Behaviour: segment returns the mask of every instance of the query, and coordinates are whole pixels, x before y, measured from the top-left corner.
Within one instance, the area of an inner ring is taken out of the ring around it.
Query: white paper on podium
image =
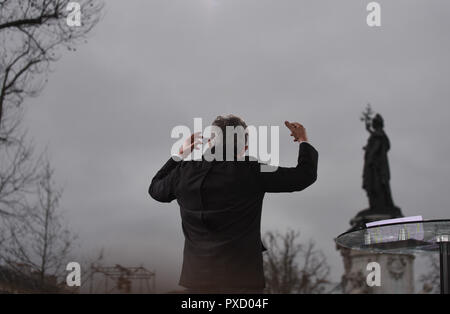
[[[419,240],[423,240],[424,238],[423,224],[421,223],[423,220],[422,216],[409,216],[411,217],[406,217],[384,220],[377,221],[366,224],[366,227],[375,227],[368,230],[368,234],[366,235],[370,237],[369,243],[374,243],[391,242],[395,241],[412,239]],[[390,224],[394,224],[395,222],[397,225],[390,226],[389,228],[380,228],[384,225]],[[415,224],[411,222],[418,222]]]
[[[375,221],[374,222],[366,223],[366,227],[370,227],[382,225],[397,223],[405,223],[410,222],[423,221],[423,220],[422,216],[408,216],[410,217],[405,217],[392,219]]]

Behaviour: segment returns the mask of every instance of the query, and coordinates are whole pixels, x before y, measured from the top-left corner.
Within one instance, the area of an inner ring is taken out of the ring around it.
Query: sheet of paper
[[[370,227],[383,225],[397,223],[405,223],[410,222],[423,221],[423,220],[422,216],[408,216],[410,217],[405,217],[392,219],[376,221],[368,223],[366,223],[366,227]]]
[[[422,216],[412,216],[408,217],[377,221],[366,224],[366,227],[375,227],[373,228],[367,229],[365,237],[365,245],[376,243],[383,243],[399,241],[412,239],[420,241],[424,240],[424,234],[422,222],[423,220]],[[399,224],[391,226],[388,228],[382,228],[383,225],[391,224],[397,223]],[[410,223],[412,222],[418,222],[416,223]]]

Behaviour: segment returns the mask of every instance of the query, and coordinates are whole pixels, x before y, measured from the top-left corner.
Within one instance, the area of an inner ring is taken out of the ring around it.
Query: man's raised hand
[[[203,143],[202,142],[203,137],[201,136],[202,132],[198,132],[194,133],[189,137],[185,140],[184,144],[180,147],[179,152],[179,156],[184,159],[185,158],[189,155],[190,155],[193,150],[194,149],[198,149],[198,146]]]
[[[305,128],[301,124],[297,122],[293,122],[285,121],[285,124],[287,128],[291,131],[291,134],[290,135],[294,137],[294,141],[303,142],[303,141],[307,142],[308,140]]]

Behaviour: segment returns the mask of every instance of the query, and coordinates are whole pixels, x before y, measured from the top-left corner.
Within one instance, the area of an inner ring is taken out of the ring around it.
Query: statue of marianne
[[[384,130],[384,122],[382,116],[378,114],[371,118],[372,111],[369,105],[367,109],[363,114],[362,120],[365,121],[366,128],[370,135],[367,144],[364,148],[365,152],[363,174],[363,181],[362,188],[366,191],[369,201],[370,212],[383,213],[395,211],[395,207],[392,198],[390,186],[390,174],[388,158],[387,154],[390,148],[390,142]]]
[[[394,205],[391,193],[390,182],[390,174],[389,163],[387,154],[390,149],[390,142],[384,130],[384,122],[382,116],[378,114],[374,116],[369,104],[360,119],[365,122],[366,128],[370,135],[365,147],[362,188],[366,191],[369,201],[369,208],[360,211],[350,222],[352,227],[350,230],[360,229],[365,227],[365,223],[378,220],[403,217],[401,209]]]

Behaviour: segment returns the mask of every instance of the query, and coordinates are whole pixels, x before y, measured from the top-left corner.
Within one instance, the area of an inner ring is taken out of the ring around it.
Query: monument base
[[[380,254],[363,252],[340,247],[339,250],[343,258],[345,271],[342,277],[342,292],[348,294],[409,294],[414,293],[414,273],[413,269],[415,256],[410,254]],[[369,262],[377,262],[380,266],[380,286],[376,286],[370,287],[367,283],[367,277],[371,271],[366,269]]]
[[[414,276],[413,268],[415,256],[410,254],[388,254],[370,253],[341,247],[337,247],[343,258],[345,271],[342,277],[342,289],[343,293],[391,294],[398,293],[414,293]],[[351,227],[349,231],[359,230],[365,228],[367,223],[376,221],[404,217],[399,207],[394,207],[382,210],[366,209],[359,212],[350,222]],[[375,262],[379,263],[381,270],[381,286],[369,287],[367,283],[367,277],[370,272],[367,268],[369,262]]]

